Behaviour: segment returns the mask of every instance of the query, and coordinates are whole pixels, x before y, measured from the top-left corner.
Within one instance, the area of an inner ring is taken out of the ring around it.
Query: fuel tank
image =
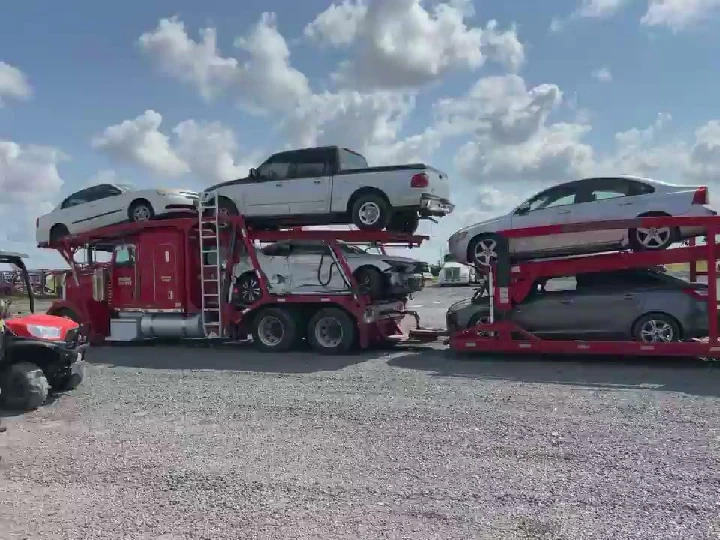
[[[191,315],[175,314],[144,314],[140,320],[140,333],[143,338],[202,338],[206,337],[204,331],[200,314]]]

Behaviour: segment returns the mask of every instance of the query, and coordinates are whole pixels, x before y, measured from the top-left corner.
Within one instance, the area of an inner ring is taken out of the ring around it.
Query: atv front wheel
[[[4,369],[0,374],[0,401],[10,410],[33,410],[43,405],[47,399],[50,387],[47,379],[42,369],[33,363],[27,362],[19,362]]]

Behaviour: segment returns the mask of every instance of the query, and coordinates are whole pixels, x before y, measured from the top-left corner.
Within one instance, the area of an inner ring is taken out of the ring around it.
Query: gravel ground
[[[5,414],[8,432],[0,436],[0,539],[234,539],[242,538],[343,539],[620,539],[720,538],[720,375],[716,367],[671,363],[633,363],[614,361],[455,359],[438,349],[383,351],[339,358],[319,358],[309,353],[296,353],[277,358],[244,348],[146,347],[94,348],[86,384],[37,411],[23,415]],[[428,289],[410,302],[433,326],[453,297],[467,296],[467,289]]]

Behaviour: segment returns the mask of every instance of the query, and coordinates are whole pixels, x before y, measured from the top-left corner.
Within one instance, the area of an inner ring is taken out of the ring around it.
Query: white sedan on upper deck
[[[36,240],[39,245],[52,243],[69,234],[76,234],[107,226],[129,221],[139,222],[148,220],[154,217],[179,212],[196,212],[197,192],[179,189],[153,189],[137,190],[134,186],[127,184],[98,184],[73,193],[51,212],[36,219]]]
[[[708,207],[709,196],[707,187],[675,185],[633,176],[589,178],[557,185],[541,192],[528,200],[506,215],[464,228],[452,235],[449,240],[449,251],[458,261],[485,266],[497,259],[497,233],[504,230],[568,223],[629,219],[648,216],[709,216],[718,214]],[[636,228],[628,230],[602,230],[564,233],[555,235],[509,239],[509,250],[514,259],[574,255],[629,248],[635,251],[664,250],[675,242],[705,234],[703,228],[662,227],[658,228]]]

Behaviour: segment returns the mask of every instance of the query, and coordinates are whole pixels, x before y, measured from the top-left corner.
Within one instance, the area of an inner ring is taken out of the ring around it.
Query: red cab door
[[[112,265],[111,294],[113,307],[120,309],[127,308],[135,308],[140,306],[139,290],[136,248],[134,245],[127,244],[116,247],[113,254]]]
[[[175,310],[182,307],[181,291],[179,289],[178,285],[181,281],[179,278],[180,274],[178,264],[176,245],[171,243],[161,243],[153,246],[153,288],[154,308],[159,309]]]

